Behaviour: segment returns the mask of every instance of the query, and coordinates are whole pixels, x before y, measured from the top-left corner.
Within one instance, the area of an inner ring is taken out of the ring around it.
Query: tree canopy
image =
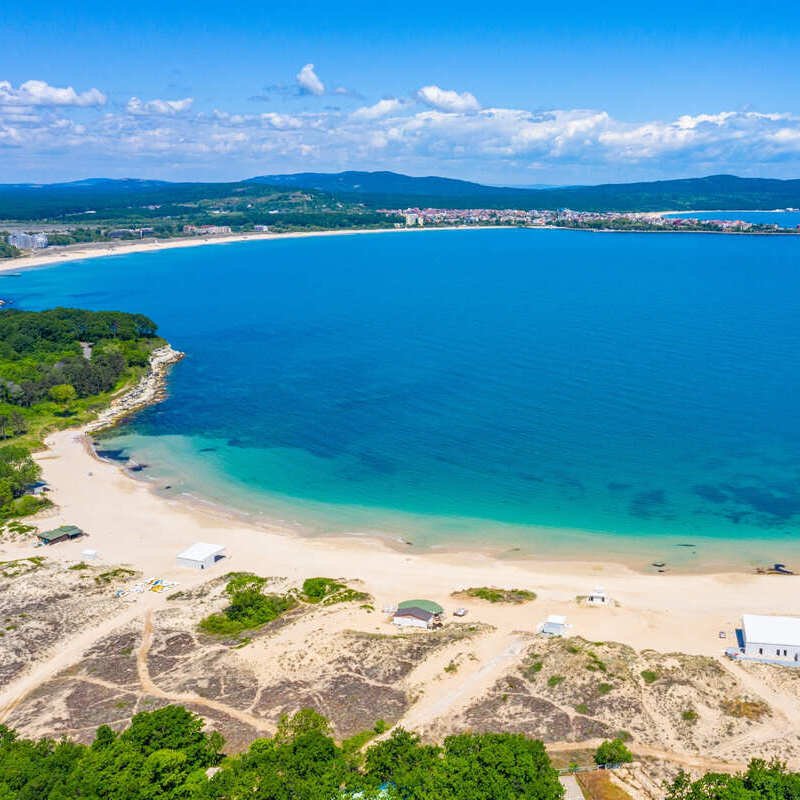
[[[440,800],[560,800],[563,790],[541,743],[516,734],[464,734],[448,737],[442,746],[423,744],[416,735],[399,729],[361,755],[335,743],[327,720],[310,708],[281,719],[275,737],[255,740],[246,752],[226,758],[222,755],[223,737],[205,731],[202,719],[180,707],[170,706],[136,715],[127,729],[119,734],[107,726],[100,727],[91,746],[66,741],[29,740],[0,725],[0,800],[73,800],[312,800],[414,800],[419,797]]]

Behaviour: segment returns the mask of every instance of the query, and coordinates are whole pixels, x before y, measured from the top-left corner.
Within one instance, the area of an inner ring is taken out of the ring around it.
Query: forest
[[[46,501],[26,493],[38,478],[39,470],[30,454],[48,430],[75,425],[86,421],[107,402],[111,393],[139,377],[147,365],[151,350],[164,342],[156,336],[156,324],[144,315],[112,312],[58,308],[39,312],[8,309],[0,310],[0,520],[36,512]]]

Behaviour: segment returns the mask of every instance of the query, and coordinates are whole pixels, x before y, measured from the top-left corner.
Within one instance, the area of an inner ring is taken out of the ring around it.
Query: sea
[[[475,548],[505,556],[622,560],[645,569],[704,569],[723,564],[800,564],[800,237],[625,233],[516,229],[485,229],[286,238],[113,256],[32,269],[0,280],[0,297],[25,310],[64,306],[141,312],[154,318],[162,335],[187,355],[170,373],[167,398],[97,442],[102,455],[142,466],[136,474],[164,495],[222,507],[266,524],[277,521],[309,535],[382,536],[410,552]]]

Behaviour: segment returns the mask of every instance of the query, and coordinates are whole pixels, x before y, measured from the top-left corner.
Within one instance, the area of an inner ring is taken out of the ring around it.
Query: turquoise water
[[[573,554],[621,552],[686,561],[713,557],[787,560],[797,547],[800,516],[800,239],[790,238],[586,233],[569,231],[489,230],[329,237],[242,243],[103,258],[28,271],[22,277],[0,279],[0,295],[27,309],[64,305],[141,311],[155,318],[164,336],[188,355],[171,373],[169,398],[102,443],[148,465],[144,472],[167,494],[191,493],[253,513],[300,523],[317,531],[385,531],[423,546],[469,543]]]

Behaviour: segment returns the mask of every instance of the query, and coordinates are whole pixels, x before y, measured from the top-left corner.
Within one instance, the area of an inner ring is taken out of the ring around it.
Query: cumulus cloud
[[[419,89],[417,93],[418,99],[430,107],[447,112],[462,113],[479,110],[480,105],[474,95],[468,92],[459,93],[456,91],[443,89],[435,85],[428,85]]]
[[[84,107],[99,106],[106,103],[107,98],[100,90],[93,88],[79,93],[72,87],[54,87],[44,81],[36,80],[28,80],[15,89],[9,81],[0,81],[0,107],[30,107],[34,106],[57,107]]]
[[[325,86],[316,73],[313,63],[308,63],[302,67],[296,76],[296,81],[302,92],[318,96],[325,94]]]
[[[402,102],[396,98],[386,98],[381,100],[370,106],[365,106],[358,109],[351,114],[351,119],[362,120],[375,120],[400,110],[403,106]]]
[[[143,101],[135,96],[130,98],[126,106],[126,110],[129,114],[140,115],[160,115],[169,116],[188,111],[192,106],[194,101],[193,98],[186,98],[175,100],[154,99],[149,101]]]
[[[70,89],[15,88],[0,82],[0,146],[37,155],[73,150],[83,158],[90,154],[134,167],[143,158],[158,164],[208,165],[208,154],[227,154],[246,174],[252,164],[268,157],[287,168],[371,167],[448,174],[520,175],[520,170],[531,169],[588,181],[611,176],[646,174],[679,175],[725,172],[780,174],[800,171],[800,116],[787,113],[719,110],[667,119],[618,120],[602,109],[554,109],[536,112],[519,108],[481,107],[473,95],[430,86],[420,89],[415,100],[389,97],[362,106],[326,107],[289,114],[281,103],[263,113],[243,113],[218,109],[211,112],[194,110],[191,99],[145,101],[133,96],[124,110],[114,109],[87,119],[72,107],[92,103],[89,91],[79,94]],[[309,63],[306,78],[313,74],[317,91],[327,92]]]

